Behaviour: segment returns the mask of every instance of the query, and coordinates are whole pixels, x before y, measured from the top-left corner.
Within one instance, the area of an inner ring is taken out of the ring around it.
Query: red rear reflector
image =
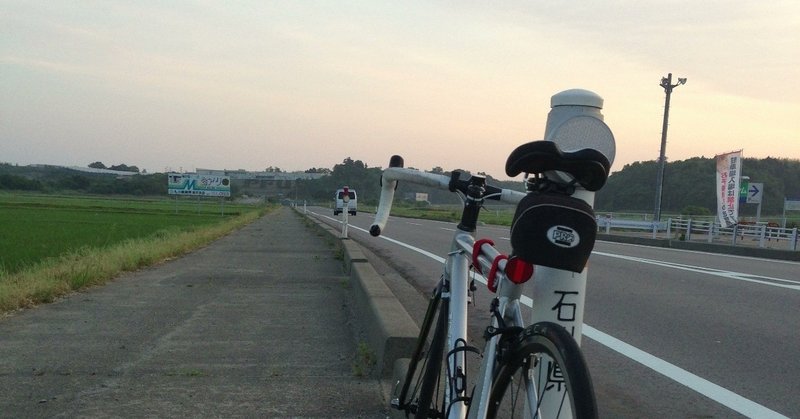
[[[532,277],[534,268],[532,264],[517,257],[511,257],[507,262],[505,269],[505,273],[509,280],[517,284],[521,284],[527,282]]]

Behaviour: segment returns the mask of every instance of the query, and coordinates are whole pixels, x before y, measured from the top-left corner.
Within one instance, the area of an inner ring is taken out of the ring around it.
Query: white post
[[[714,222],[712,221],[709,222],[708,235],[708,243],[712,243],[713,241],[714,230],[716,226]]]
[[[685,240],[686,242],[690,241],[691,235],[692,223],[692,219],[690,218],[687,223],[686,229]]]
[[[757,205],[757,209],[756,220],[757,223],[760,222],[761,212],[762,207],[762,203],[760,200]]]
[[[342,229],[341,238],[348,238],[348,211],[344,210],[342,214]]]
[[[597,94],[585,90],[575,89],[559,93],[551,97],[551,110],[548,115],[544,139],[555,142],[563,151],[575,151],[589,147],[598,150],[608,158],[609,162],[613,162],[616,148],[613,135],[608,127],[603,121],[602,109],[603,99]],[[532,322],[550,321],[562,325],[571,333],[580,346],[581,341],[586,287],[587,269],[577,273],[540,266],[535,266],[535,279],[531,297],[535,303],[532,310]],[[557,385],[541,391],[545,392],[540,408],[543,417],[554,417],[561,407],[565,388]],[[584,200],[593,207],[595,193],[578,188],[572,197]],[[572,180],[568,175],[555,172],[546,174],[557,180],[568,182]],[[540,373],[539,368],[547,368],[544,362],[536,367],[535,375]],[[583,135],[575,135],[578,131]],[[546,370],[540,372],[546,374]]]
[[[342,229],[342,238],[348,238],[348,226],[349,204],[349,190],[346,186],[343,189],[343,205],[342,218],[343,222]]]
[[[786,210],[787,200],[788,199],[784,198],[784,203],[782,217],[782,228],[786,228],[787,221],[786,216]]]
[[[790,243],[790,249],[794,251],[794,250],[798,250],[797,249],[798,229],[796,227],[792,229],[792,233]]]
[[[760,232],[759,248],[764,248],[765,246],[766,229],[766,225],[761,225]]]

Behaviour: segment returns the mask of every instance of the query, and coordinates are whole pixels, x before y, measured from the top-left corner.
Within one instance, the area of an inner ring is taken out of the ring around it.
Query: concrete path
[[[123,276],[108,285],[72,295],[57,302],[0,318],[0,417],[344,417],[385,418],[388,413],[380,381],[357,374],[367,363],[352,310],[352,291],[330,237],[307,225],[303,217],[284,207],[237,232],[183,258]]]

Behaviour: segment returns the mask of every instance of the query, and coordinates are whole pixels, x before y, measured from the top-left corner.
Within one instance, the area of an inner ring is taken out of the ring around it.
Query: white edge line
[[[712,269],[702,268],[690,265],[685,265],[672,263],[668,263],[656,260],[637,257],[624,255],[619,255],[605,252],[593,251],[592,254],[642,263],[675,269],[710,275],[747,282],[795,290],[796,291],[800,290],[800,285],[795,285],[778,283],[744,277],[737,275],[737,272],[718,270],[720,269]],[[742,274],[754,277],[760,277],[774,281],[787,282],[797,282],[795,281],[778,278],[766,277],[756,275]]]
[[[682,249],[652,246],[630,243],[617,242],[604,240],[597,240],[597,242],[601,242],[605,244],[610,244],[614,245],[636,247],[651,248],[655,248],[671,252],[675,252],[700,254],[738,259],[765,261],[776,263],[796,265],[800,264],[800,262],[780,259],[770,259],[753,256],[735,255],[731,254],[707,252]],[[792,251],[788,249],[775,249],[778,250],[785,250]]]
[[[783,415],[748,399],[672,364],[643,351],[635,347],[583,323],[583,335],[657,372],[711,399],[748,417],[769,418],[788,418]]]

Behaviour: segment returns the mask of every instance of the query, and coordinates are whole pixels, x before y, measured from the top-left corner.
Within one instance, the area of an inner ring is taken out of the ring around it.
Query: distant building
[[[242,170],[210,169],[197,168],[196,173],[200,175],[206,175],[229,176],[232,180],[236,179],[241,180],[260,180],[283,181],[306,180],[312,180],[321,178],[328,175],[323,173],[289,172],[254,172]]]
[[[253,172],[242,170],[223,170],[207,169],[197,168],[196,173],[200,175],[205,175],[226,176],[230,177],[232,184],[239,193],[251,196],[276,197],[294,197],[297,191],[295,183],[299,180],[314,180],[330,175],[323,173],[289,172]]]
[[[420,202],[428,202],[429,200],[429,194],[427,193],[415,192],[412,192],[404,194],[404,199],[409,201]]]
[[[136,175],[141,174],[137,172],[125,171],[114,170],[108,169],[102,169],[86,167],[74,166],[67,166],[45,165],[30,165],[36,167],[59,167],[82,172],[86,173],[99,174],[103,174],[121,176],[129,176]]]

